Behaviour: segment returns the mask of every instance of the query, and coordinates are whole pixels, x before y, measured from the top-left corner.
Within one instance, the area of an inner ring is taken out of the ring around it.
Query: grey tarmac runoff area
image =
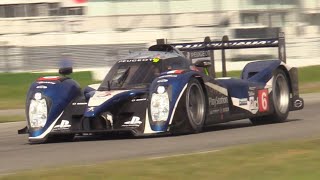
[[[27,143],[27,135],[18,135],[17,130],[25,126],[25,122],[4,123],[0,124],[0,175],[11,173],[20,170],[24,170],[47,167],[54,167],[62,165],[66,166],[71,165],[88,165],[106,161],[124,159],[145,157],[149,158],[174,155],[185,153],[208,151],[212,151],[235,145],[272,141],[277,141],[297,138],[316,137],[320,137],[320,94],[306,94],[301,96],[305,99],[305,107],[302,111],[291,112],[289,116],[288,121],[284,123],[254,126],[247,120],[236,121],[217,125],[207,129],[203,133],[177,136],[171,136],[140,138],[116,136],[101,138],[76,138],[75,142],[69,142],[31,145]]]

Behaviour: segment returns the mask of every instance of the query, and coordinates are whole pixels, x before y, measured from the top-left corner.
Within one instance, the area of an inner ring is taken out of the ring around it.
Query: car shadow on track
[[[206,132],[215,131],[226,130],[240,128],[252,127],[263,126],[267,126],[272,124],[253,125],[249,120],[240,120],[238,121],[233,121],[225,123],[216,124],[205,128],[204,129],[203,131]],[[288,123],[296,121],[300,121],[302,119],[289,119],[284,122],[280,123],[272,123],[275,124],[279,124]]]
[[[142,136],[134,136],[130,133],[126,133],[122,132],[123,133],[109,133],[96,135],[82,136],[76,136],[76,137],[73,142],[92,141],[118,140],[137,139],[161,138],[182,136],[186,135],[190,135],[190,133],[181,134],[177,135],[172,135],[167,133],[165,134],[154,135]],[[203,133],[211,132],[216,131],[229,130],[233,129],[242,128],[266,126],[270,125],[272,124],[258,125],[254,125],[248,120],[240,120],[238,121],[233,121],[225,123],[217,124],[204,128]],[[288,120],[282,123],[276,123],[279,124],[288,123],[297,121],[301,121],[301,119],[288,119]],[[62,143],[60,142],[50,142],[53,143]]]

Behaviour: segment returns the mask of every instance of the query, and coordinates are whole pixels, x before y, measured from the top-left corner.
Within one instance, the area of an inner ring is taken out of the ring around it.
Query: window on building
[[[59,3],[49,3],[48,6],[49,16],[58,16],[59,14]]]
[[[25,17],[26,15],[26,7],[25,9],[26,4],[19,4],[15,5],[15,17]]]
[[[256,5],[278,5],[276,4],[281,5],[298,5],[299,1],[300,0],[253,0],[253,4]]]
[[[27,4],[27,16],[30,17],[38,16],[39,13],[38,12],[37,4]]]
[[[241,16],[241,23],[244,25],[257,25],[258,23],[259,14],[253,13],[242,13]]]
[[[2,4],[2,6],[0,6],[0,17],[5,17],[5,8]]]
[[[38,5],[37,3],[38,15],[41,16],[48,16],[48,4],[46,3],[39,3]]]
[[[285,25],[285,18],[286,14],[284,13],[273,13],[269,16],[271,16],[271,26],[274,27],[281,27]]]
[[[61,7],[59,11],[59,15],[64,16],[68,14],[68,8],[66,7]]]
[[[83,7],[71,7],[73,8],[69,8],[68,13],[68,15],[83,15]]]
[[[62,7],[60,10],[60,15],[66,16],[69,15],[83,15],[83,7]]]
[[[9,4],[11,5],[6,5],[4,6],[5,10],[5,17],[8,17],[6,18],[10,17],[14,17],[15,14],[14,9],[14,5]]]

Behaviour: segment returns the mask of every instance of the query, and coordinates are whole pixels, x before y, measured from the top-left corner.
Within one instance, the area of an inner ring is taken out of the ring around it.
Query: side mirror
[[[73,68],[71,67],[63,67],[59,69],[59,74],[63,75],[63,76],[71,74],[73,72]]]
[[[211,65],[211,61],[209,60],[199,60],[197,61],[193,64],[197,67],[201,67],[205,68],[206,67],[210,67]]]

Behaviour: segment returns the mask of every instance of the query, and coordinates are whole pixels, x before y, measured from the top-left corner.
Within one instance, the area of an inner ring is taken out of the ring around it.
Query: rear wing
[[[214,52],[216,50],[222,50],[221,56],[222,62],[222,76],[225,77],[227,76],[225,50],[228,49],[233,49],[256,48],[263,48],[278,47],[278,59],[286,63],[286,53],[285,40],[285,36],[284,32],[280,32],[276,38],[264,39],[237,40],[229,40],[228,36],[223,36],[221,41],[211,41],[209,37],[205,37],[204,42],[182,43],[178,43],[168,44],[174,47],[181,51],[186,53],[189,59],[196,58],[209,57],[212,65],[209,70],[211,76],[215,77]],[[166,44],[165,39],[157,39],[157,44]]]

